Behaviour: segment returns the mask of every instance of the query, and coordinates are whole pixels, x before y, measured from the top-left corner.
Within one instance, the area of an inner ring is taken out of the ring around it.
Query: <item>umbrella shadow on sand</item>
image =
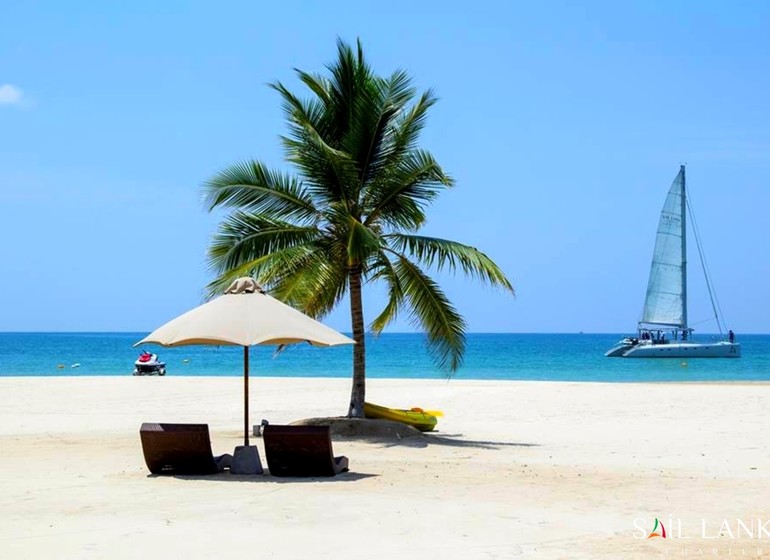
[[[429,434],[424,434],[422,438],[412,438],[408,440],[399,442],[387,442],[386,446],[404,445],[419,448],[423,448],[435,445],[462,448],[497,449],[505,447],[535,447],[541,445],[536,443],[501,441],[481,440],[463,439],[463,434],[453,434],[431,433]]]
[[[310,425],[329,425],[332,437],[336,440],[353,442],[357,441],[378,444],[383,447],[403,446],[417,448],[424,448],[434,445],[463,448],[498,449],[505,447],[531,447],[540,445],[535,443],[464,439],[462,434],[444,434],[440,432],[422,432],[409,425],[388,420],[356,419],[340,417],[333,418],[312,418],[298,421],[293,424]]]

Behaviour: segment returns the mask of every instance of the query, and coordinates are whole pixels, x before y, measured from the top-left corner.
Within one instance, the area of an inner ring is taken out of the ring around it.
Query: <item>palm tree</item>
[[[424,268],[456,270],[514,293],[512,285],[496,264],[480,250],[457,242],[416,234],[426,221],[425,210],[430,202],[453,182],[429,153],[417,147],[417,138],[436,99],[429,90],[418,97],[408,75],[400,70],[385,78],[374,75],[365,60],[360,40],[356,51],[338,39],[338,59],[328,67],[329,77],[297,71],[298,76],[314,97],[302,101],[280,83],[270,85],[281,95],[290,133],[282,138],[287,161],[295,167],[296,175],[273,172],[257,160],[231,165],[205,184],[206,203],[210,211],[222,207],[230,209],[209,247],[209,263],[217,278],[208,286],[212,292],[245,273],[256,277],[276,297],[318,319],[332,310],[345,295],[349,295],[353,340],[353,383],[348,416],[362,418],[365,395],[365,326],[362,299],[362,284],[381,281],[388,286],[387,304],[368,327],[377,335],[403,310],[427,335],[428,347],[440,368],[453,372],[461,365],[465,347],[465,321]]]

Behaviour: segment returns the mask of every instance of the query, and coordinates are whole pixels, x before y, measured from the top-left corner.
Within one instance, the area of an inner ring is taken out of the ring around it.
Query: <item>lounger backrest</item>
[[[337,473],[330,435],[330,430],[328,426],[311,426],[277,425],[269,424],[264,427],[263,435],[266,457],[270,473],[275,476],[293,476],[297,477],[316,476],[333,476]]]
[[[155,474],[210,474],[219,472],[212,454],[208,426],[204,424],[143,423],[140,429],[140,435],[145,459],[148,469]]]

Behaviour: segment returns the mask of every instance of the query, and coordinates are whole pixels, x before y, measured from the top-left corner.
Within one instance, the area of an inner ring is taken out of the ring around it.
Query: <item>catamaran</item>
[[[682,165],[667,195],[660,217],[642,316],[637,328],[637,336],[624,338],[604,354],[608,357],[644,358],[684,358],[709,357],[736,358],[741,356],[741,345],[735,341],[731,330],[728,338],[712,342],[696,342],[693,338],[693,329],[688,326],[687,305],[687,272],[686,213],[692,210],[688,203],[685,185],[685,167]],[[719,332],[723,333],[723,325],[707,271],[704,264],[707,287]],[[694,230],[699,255],[703,264],[703,255],[697,230]]]

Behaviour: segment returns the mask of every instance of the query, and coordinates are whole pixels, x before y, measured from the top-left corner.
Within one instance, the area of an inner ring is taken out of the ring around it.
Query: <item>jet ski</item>
[[[165,375],[166,371],[165,366],[165,362],[160,362],[157,355],[149,352],[144,351],[135,362],[135,366],[133,375],[137,376],[148,375]]]

